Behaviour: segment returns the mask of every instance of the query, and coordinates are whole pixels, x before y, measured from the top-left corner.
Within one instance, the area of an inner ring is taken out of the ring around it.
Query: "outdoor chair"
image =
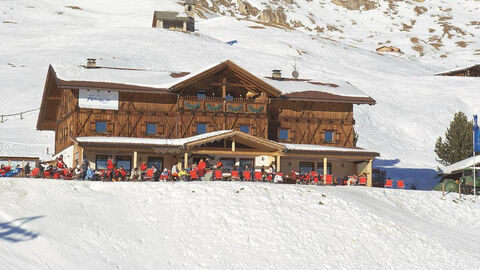
[[[367,184],[367,177],[359,177],[359,185],[363,185],[366,186]]]
[[[318,185],[319,181],[318,174],[318,172],[314,171],[311,172],[311,177],[314,183]]]
[[[220,170],[215,170],[214,175],[214,179],[217,180],[222,180],[223,178],[222,171]]]
[[[239,171],[231,171],[231,179],[234,180],[238,180],[240,179],[239,175]]]
[[[251,172],[249,171],[243,171],[243,179],[247,181],[251,181],[252,179]]]
[[[198,172],[197,170],[193,170],[191,171],[190,172],[190,176],[191,180],[199,180]]]
[[[333,185],[333,175],[325,175],[325,184],[328,185]]]
[[[386,182],[385,183],[384,187],[387,188],[393,188],[393,180],[389,179],[388,179],[384,181]]]
[[[401,189],[405,189],[404,180],[397,180],[397,188]]]
[[[147,180],[153,180],[154,170],[152,169],[147,169],[144,179]]]
[[[262,173],[260,172],[256,172],[258,171],[254,172],[254,177],[255,181],[261,181],[263,180]]]

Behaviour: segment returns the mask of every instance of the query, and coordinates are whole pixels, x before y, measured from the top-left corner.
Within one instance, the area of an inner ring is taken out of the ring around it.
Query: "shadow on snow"
[[[0,239],[2,239],[14,243],[25,241],[32,240],[39,236],[39,233],[38,233],[22,228],[22,225],[35,220],[44,217],[42,216],[32,216],[34,217],[18,218],[13,220],[9,222],[0,223]]]
[[[387,171],[385,176],[395,180],[405,180],[406,188],[411,189],[412,185],[415,185],[416,189],[421,190],[432,190],[434,186],[438,184],[440,178],[437,177],[438,171],[434,169],[430,168],[410,168],[394,167],[401,161],[398,159],[375,159],[372,167]]]

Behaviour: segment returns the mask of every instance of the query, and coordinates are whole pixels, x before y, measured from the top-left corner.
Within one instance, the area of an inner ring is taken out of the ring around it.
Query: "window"
[[[96,170],[106,170],[107,168],[107,166],[108,156],[96,156],[96,159],[95,164]]]
[[[158,170],[163,170],[163,158],[161,157],[148,157],[148,163],[147,161],[148,168],[150,168],[154,165]]]
[[[226,172],[231,172],[231,170],[233,170],[235,163],[235,159],[233,158],[221,158],[220,160],[222,161],[223,167],[223,171]]]
[[[314,168],[313,169],[314,163],[312,162],[300,162],[299,165],[299,171],[300,175],[304,175],[306,173],[310,173]]]
[[[240,131],[247,133],[249,133],[250,129],[249,126],[245,125],[241,125],[240,127]]]
[[[197,126],[197,134],[203,134],[207,132],[207,125],[203,123],[198,123]]]
[[[146,126],[146,134],[149,135],[156,135],[157,133],[157,127],[156,123],[147,123]]]
[[[324,166],[323,162],[318,162],[317,165],[317,171],[319,175],[323,175],[323,166]],[[327,173],[328,175],[332,174],[332,165],[331,163],[327,163]]]
[[[286,129],[279,129],[278,139],[279,138],[281,140],[288,140],[288,130]]]
[[[117,164],[117,168],[123,167],[125,171],[131,171],[131,156],[117,156],[116,159]]]
[[[239,163],[240,168],[245,169],[245,168],[247,164],[250,170],[254,165],[254,160],[252,159],[241,159],[240,158]]]
[[[202,100],[206,98],[206,91],[204,90],[198,90],[197,93],[197,99],[198,99]]]
[[[325,131],[324,134],[324,141],[327,142],[331,142],[335,141],[333,139],[334,132],[332,131]]]
[[[106,133],[106,122],[104,121],[96,121],[95,124],[95,131],[98,133]]]

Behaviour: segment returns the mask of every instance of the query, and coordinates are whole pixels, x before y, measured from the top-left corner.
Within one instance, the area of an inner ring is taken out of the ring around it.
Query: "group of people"
[[[335,178],[331,175],[327,175],[324,181],[324,175],[318,172],[305,172],[304,175],[292,170],[290,174],[277,173],[273,164],[267,167],[263,166],[258,170],[250,164],[241,165],[237,163],[233,168],[225,169],[223,163],[220,159],[213,166],[209,158],[204,159],[200,159],[198,163],[192,163],[183,168],[174,164],[171,169],[164,168],[163,170],[158,168],[154,165],[149,166],[143,161],[139,167],[135,168],[129,173],[121,166],[117,167],[112,157],[109,157],[106,163],[106,168],[102,169],[96,169],[92,168],[87,160],[73,168],[68,168],[63,159],[61,154],[56,160],[55,165],[48,165],[45,169],[40,163],[32,170],[29,162],[22,168],[18,165],[14,168],[7,166],[1,165],[0,172],[0,177],[25,176],[25,177],[86,180],[95,181],[169,181],[220,180],[251,181],[260,181],[281,183],[312,184],[353,185],[362,184],[362,176],[346,176],[342,178]]]

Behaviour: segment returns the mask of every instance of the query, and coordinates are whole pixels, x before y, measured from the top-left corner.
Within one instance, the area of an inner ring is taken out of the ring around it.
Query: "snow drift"
[[[234,182],[148,183],[119,183],[64,181],[26,179],[0,179],[0,268],[5,269],[272,269],[455,269],[475,269],[480,262],[480,232],[480,202],[468,197],[458,201],[458,194],[449,194],[442,201],[440,192],[393,190],[357,187],[326,187]]]

